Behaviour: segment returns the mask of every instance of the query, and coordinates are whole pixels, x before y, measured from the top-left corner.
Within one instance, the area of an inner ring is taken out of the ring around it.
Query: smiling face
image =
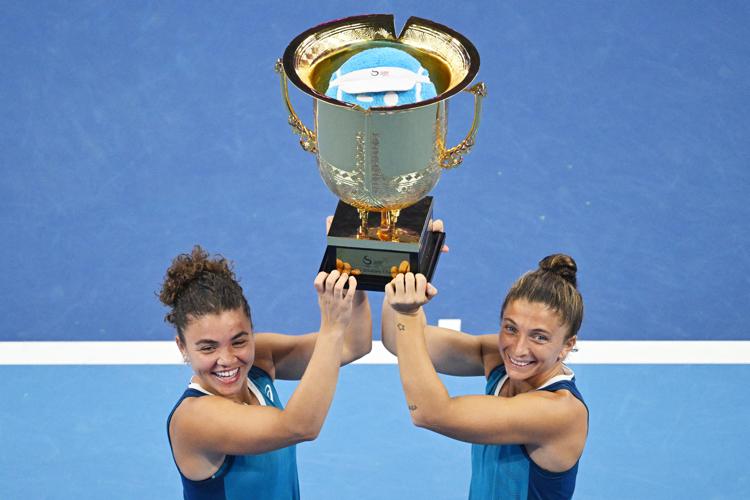
[[[213,314],[207,314],[191,320],[183,331],[184,343],[177,336],[176,340],[180,350],[193,369],[198,383],[209,392],[245,403],[249,394],[247,388],[247,377],[254,360],[254,339],[249,318],[240,308]]]
[[[499,350],[509,377],[513,383],[521,383],[519,387],[522,392],[536,388],[561,371],[561,362],[575,345],[576,337],[565,338],[570,331],[569,325],[563,324],[559,314],[542,303],[518,299],[508,304],[504,311],[499,338]]]

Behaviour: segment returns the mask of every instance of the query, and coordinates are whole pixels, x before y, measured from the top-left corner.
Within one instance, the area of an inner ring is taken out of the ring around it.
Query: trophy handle
[[[281,59],[277,59],[274,70],[280,75],[282,95],[286,106],[289,113],[288,122],[295,134],[299,135],[301,147],[306,151],[312,153],[317,153],[317,138],[315,132],[307,128],[298,117],[290,101],[289,96],[287,78]]]
[[[474,116],[470,130],[464,139],[456,146],[445,150],[441,155],[439,160],[441,168],[454,168],[461,164],[463,160],[463,156],[469,152],[475,143],[475,138],[478,128],[480,120],[482,101],[487,93],[485,84],[480,82],[475,85],[463,91],[474,94]]]

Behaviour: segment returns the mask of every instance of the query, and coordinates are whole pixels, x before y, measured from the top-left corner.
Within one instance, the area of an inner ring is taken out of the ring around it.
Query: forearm
[[[335,391],[342,358],[343,334],[335,334],[321,330],[317,338],[313,353],[296,389],[290,398],[283,413],[286,420],[286,425],[296,433],[304,440],[315,439],[319,433],[331,404]]]
[[[394,312],[394,328],[396,332],[396,343],[398,351],[398,360],[400,376],[407,403],[413,422],[420,427],[430,427],[437,419],[450,402],[450,396],[437,374],[430,359],[424,333],[425,324],[423,315],[402,315]]]
[[[347,364],[360,358],[371,351],[372,347],[372,321],[370,305],[366,292],[358,290],[354,297],[352,307],[352,316],[349,325],[344,334],[344,348],[342,364]]]
[[[396,327],[396,318],[397,314],[390,305],[386,297],[384,297],[381,315],[381,341],[388,351],[395,355],[398,355],[397,335],[398,331]],[[426,323],[426,318],[423,310],[421,307],[418,314],[423,324]]]

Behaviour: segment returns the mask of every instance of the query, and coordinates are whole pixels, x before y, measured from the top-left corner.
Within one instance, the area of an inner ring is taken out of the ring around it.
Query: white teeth
[[[529,365],[532,362],[530,361],[523,362],[515,359],[510,356],[509,357],[509,361],[510,359],[511,363],[517,366],[522,367]]]
[[[232,370],[224,371],[213,372],[214,374],[215,375],[221,378],[229,378],[233,377],[238,373],[239,369],[240,368],[237,368]]]

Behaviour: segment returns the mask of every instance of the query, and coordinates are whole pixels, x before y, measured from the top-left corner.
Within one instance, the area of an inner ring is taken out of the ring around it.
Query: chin
[[[529,379],[536,375],[536,370],[519,370],[514,367],[508,368],[506,365],[506,372],[509,378],[513,380],[520,381]]]

